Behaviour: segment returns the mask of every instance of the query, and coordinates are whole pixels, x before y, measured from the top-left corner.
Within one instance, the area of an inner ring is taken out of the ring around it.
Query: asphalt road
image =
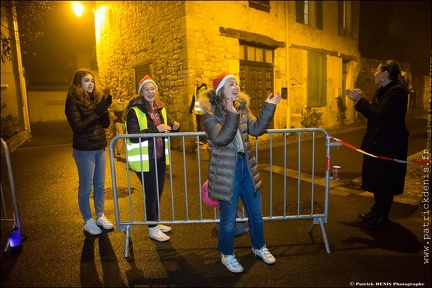
[[[127,287],[347,287],[370,286],[431,286],[430,243],[431,234],[429,212],[421,206],[395,202],[391,212],[391,223],[385,231],[371,232],[364,229],[357,215],[369,209],[373,200],[365,193],[341,186],[358,178],[361,165],[361,155],[344,147],[332,148],[332,163],[342,165],[341,184],[330,189],[329,220],[325,226],[331,252],[327,254],[319,226],[309,235],[310,220],[265,221],[266,244],[278,261],[273,266],[266,265],[252,254],[248,234],[235,239],[235,255],[246,271],[240,274],[232,274],[220,262],[220,257],[216,251],[217,233],[214,224],[184,224],[172,225],[171,240],[165,243],[156,242],[148,238],[146,227],[132,227],[131,257],[124,258],[125,232],[114,230],[95,237],[83,232],[81,216],[78,209],[76,197],[77,185],[77,171],[72,157],[71,136],[67,126],[59,124],[48,127],[43,125],[32,127],[33,137],[11,154],[12,169],[20,214],[21,230],[24,237],[21,252],[10,251],[1,255],[1,287]],[[419,132],[411,133],[420,139],[410,142],[411,153],[416,153],[425,148],[421,130],[424,125],[425,115],[413,115],[408,122],[413,121],[414,128],[421,125]],[[330,135],[356,145],[364,127],[347,127],[340,131],[331,131]],[[114,202],[107,192],[106,215],[114,221]],[[2,187],[7,192],[7,172],[2,158]],[[10,227],[2,222],[2,248],[7,233]],[[10,198],[3,201],[10,207]],[[306,139],[301,146],[311,144]],[[120,161],[115,161],[118,166],[125,165]],[[112,183],[107,178],[107,187]],[[265,165],[264,160],[259,163]]]

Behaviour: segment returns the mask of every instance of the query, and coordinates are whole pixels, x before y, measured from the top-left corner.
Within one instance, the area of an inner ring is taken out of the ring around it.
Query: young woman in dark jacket
[[[106,160],[105,149],[107,146],[107,142],[104,128],[110,127],[110,119],[107,110],[112,101],[112,96],[110,95],[105,99],[102,92],[95,87],[94,76],[91,71],[80,69],[75,74],[72,83],[69,87],[65,107],[65,113],[70,126],[73,131],[73,154],[78,170],[79,177],[78,200],[80,210],[84,220],[84,230],[93,235],[97,235],[103,232],[98,226],[108,229],[113,229],[113,225],[106,217],[104,213],[106,166]],[[94,208],[97,216],[96,223],[92,216],[90,204],[90,194],[94,188]]]
[[[359,88],[346,90],[346,96],[355,102],[354,108],[361,113],[368,119],[366,132],[361,145],[361,149],[368,153],[378,156],[383,156],[395,159],[406,160],[408,151],[408,137],[409,133],[405,125],[405,121],[408,99],[408,91],[404,83],[398,63],[392,60],[379,64],[375,74],[375,82],[379,86],[371,102],[362,97],[362,92]],[[407,164],[373,157],[365,155],[363,160],[362,177],[362,189],[373,193],[375,202],[369,212],[360,214],[359,218],[365,221],[365,225],[369,228],[380,228],[388,223],[388,218],[394,195],[403,194]]]
[[[136,138],[127,138],[127,159],[130,167],[136,174],[144,186],[146,214],[147,221],[158,221],[160,200],[164,187],[166,169],[169,159],[168,139],[166,137],[146,138]],[[131,100],[126,111],[126,128],[127,134],[152,133],[162,133],[161,136],[168,132],[180,131],[180,124],[176,121],[171,121],[167,114],[165,104],[158,99],[159,94],[157,84],[147,75],[139,82],[138,92],[139,96]],[[168,241],[170,237],[164,233],[171,231],[171,227],[162,224],[156,225],[148,225],[150,238],[160,242]]]
[[[269,94],[257,119],[249,109],[250,98],[246,94],[241,92],[236,77],[226,72],[213,79],[213,89],[200,94],[199,103],[204,112],[204,124],[210,150],[210,161],[208,177],[208,194],[211,199],[219,201],[220,211],[220,222],[218,234],[218,251],[221,255],[221,260],[228,270],[234,273],[242,272],[243,268],[234,256],[234,227],[236,219],[239,197],[247,211],[253,253],[261,258],[267,264],[272,264],[277,261],[265,245],[261,205],[261,180],[256,159],[249,140],[249,135],[259,136],[265,133],[273,117],[281,97],[279,92],[275,97]]]

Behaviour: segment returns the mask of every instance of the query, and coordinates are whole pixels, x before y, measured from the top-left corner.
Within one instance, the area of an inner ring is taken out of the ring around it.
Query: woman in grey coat
[[[241,199],[249,219],[250,233],[253,253],[262,258],[265,263],[273,264],[276,260],[266,247],[264,239],[260,189],[262,184],[256,160],[248,138],[249,134],[256,137],[265,133],[274,115],[277,105],[281,100],[280,92],[274,97],[269,94],[257,119],[249,109],[249,96],[241,92],[236,77],[225,72],[213,79],[213,89],[200,93],[199,102],[204,113],[204,124],[210,150],[210,161],[208,177],[208,193],[210,198],[219,201],[220,211],[220,222],[218,236],[218,251],[221,255],[221,261],[231,272],[238,273],[243,271],[243,267],[239,264],[234,255],[234,228],[239,198]]]
[[[362,97],[362,92],[359,88],[346,90],[346,96],[355,102],[354,108],[361,113],[368,119],[366,132],[361,145],[361,150],[377,156],[383,156],[394,159],[406,160],[408,151],[408,137],[409,133],[405,125],[405,118],[408,100],[408,91],[403,80],[399,66],[396,61],[390,60],[380,64],[374,74],[375,82],[379,86],[371,102]],[[373,193],[375,202],[369,212],[360,214],[359,218],[365,221],[366,228],[378,229],[388,223],[388,218],[394,195],[403,194],[407,164],[373,157],[365,155],[363,160],[362,177],[362,189]]]

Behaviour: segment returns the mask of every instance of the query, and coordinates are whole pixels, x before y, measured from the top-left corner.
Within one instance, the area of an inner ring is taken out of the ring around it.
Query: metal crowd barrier
[[[1,223],[5,222],[12,223],[10,230],[7,230],[6,242],[4,252],[7,252],[9,248],[19,250],[22,246],[22,242],[21,227],[18,207],[11,164],[9,150],[7,143],[1,138],[2,148],[2,159],[4,155],[7,170],[9,183],[11,194],[11,198],[6,200],[3,190],[4,181],[2,179],[0,187],[1,191],[1,202],[2,206],[1,217]],[[5,232],[5,227],[2,223],[2,238]]]
[[[258,138],[251,137],[251,143],[254,147],[263,183],[261,190],[264,221],[273,220],[286,220],[311,219],[312,223],[307,233],[311,234],[316,225],[320,226],[325,247],[327,253],[331,253],[324,225],[328,220],[328,213],[330,173],[330,146],[340,146],[340,143],[332,142],[326,131],[318,128],[305,128],[303,129],[269,129],[266,134]],[[117,141],[126,141],[126,138],[141,138],[141,140],[155,141],[155,137],[161,137],[160,133],[136,134],[132,135],[123,134],[115,136],[110,143],[110,150],[113,196],[117,230],[125,232],[125,257],[129,257],[129,247],[132,226],[154,224],[180,224],[219,223],[218,207],[210,207],[204,204],[201,195],[202,184],[207,180],[208,166],[208,146],[199,144],[199,136],[204,136],[205,132],[176,132],[162,135],[168,138],[170,146],[170,164],[167,168],[164,191],[162,195],[164,205],[159,205],[158,221],[147,221],[145,211],[145,191],[134,171],[129,168],[126,149],[126,167],[116,168],[114,153]],[[325,152],[317,155],[315,149],[320,138],[323,143]],[[324,175],[319,176],[315,170],[318,162],[322,163],[321,171]],[[282,147],[283,155],[273,155],[275,147]],[[297,143],[295,151],[289,152],[288,143]],[[242,215],[236,222],[247,222],[247,215]],[[302,147],[303,143],[310,143],[310,147]],[[265,163],[260,159],[269,159],[269,163]],[[127,187],[121,190],[122,185]],[[308,167],[303,167],[306,162]],[[306,142],[302,140],[312,140]]]

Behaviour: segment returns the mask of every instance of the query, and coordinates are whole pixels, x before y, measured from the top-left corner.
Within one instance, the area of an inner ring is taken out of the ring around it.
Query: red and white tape
[[[430,160],[419,160],[411,161],[396,159],[384,156],[380,156],[369,153],[363,150],[358,148],[353,145],[334,137],[330,136],[330,138],[331,138],[345,146],[356,151],[375,158],[391,161],[400,163],[413,164],[420,164],[420,165],[424,164],[428,165],[430,164]]]

